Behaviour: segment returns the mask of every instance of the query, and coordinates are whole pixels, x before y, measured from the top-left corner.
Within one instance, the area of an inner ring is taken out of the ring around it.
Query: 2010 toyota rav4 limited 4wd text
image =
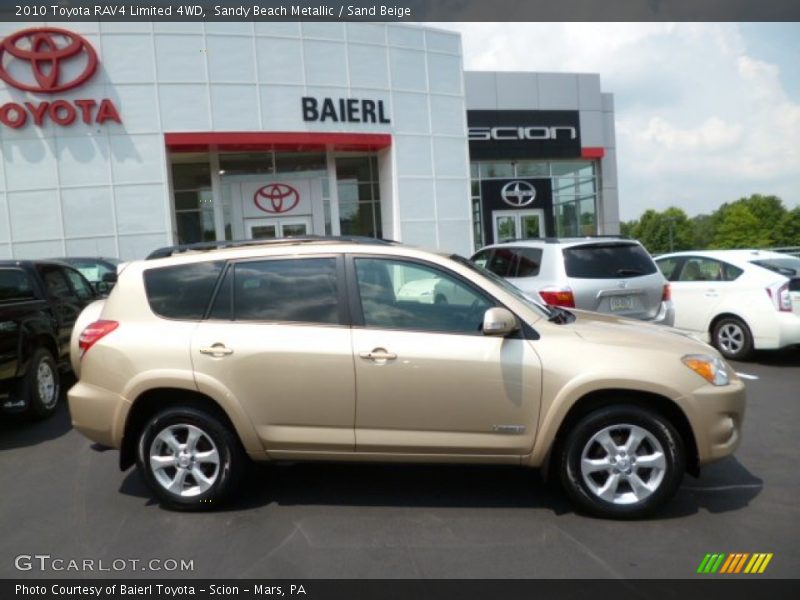
[[[745,386],[713,348],[669,328],[603,315],[536,304],[514,286],[469,261],[375,240],[308,238],[257,244],[230,243],[226,248],[178,248],[158,253],[162,257],[128,264],[108,298],[88,306],[74,332],[72,362],[79,379],[68,395],[74,427],[94,441],[119,449],[122,469],[135,463],[156,496],[166,506],[185,510],[217,506],[234,491],[248,460],[326,460],[490,463],[540,467],[557,478],[580,509],[597,515],[622,518],[642,516],[664,503],[676,490],[685,471],[696,474],[701,466],[731,454],[739,443],[745,404]],[[448,295],[445,302],[429,302],[421,293],[398,294],[412,281],[431,280],[418,288]]]

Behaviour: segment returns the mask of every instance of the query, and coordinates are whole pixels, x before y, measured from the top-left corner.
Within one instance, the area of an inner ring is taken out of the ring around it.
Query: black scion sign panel
[[[544,214],[545,235],[553,237],[555,230],[552,196],[552,181],[548,178],[520,178],[516,179],[490,179],[481,181],[481,212],[485,245],[494,242],[492,213],[496,210],[519,210],[542,209]],[[503,195],[504,187],[506,190],[505,199]]]
[[[469,133],[470,160],[493,160],[575,158],[581,157],[581,141],[578,111],[493,110],[469,110],[467,114]]]

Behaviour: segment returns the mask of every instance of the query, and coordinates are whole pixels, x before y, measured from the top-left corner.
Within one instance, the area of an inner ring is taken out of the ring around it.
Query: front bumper
[[[68,403],[73,427],[89,439],[102,445],[114,448],[120,448],[124,430],[124,426],[131,404],[124,398],[107,390],[79,381],[67,393]]]
[[[692,425],[695,432],[698,454],[698,465],[703,466],[731,455],[739,445],[746,404],[746,393],[744,384],[740,379],[735,379],[725,386],[704,386],[693,393],[691,398],[692,412]]]

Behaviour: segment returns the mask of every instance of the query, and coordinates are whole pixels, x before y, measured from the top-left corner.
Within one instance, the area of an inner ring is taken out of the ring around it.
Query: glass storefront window
[[[548,163],[541,161],[521,161],[516,163],[516,177],[545,177],[549,176]]]
[[[551,162],[551,175],[555,177],[563,176],[582,177],[592,177],[594,174],[593,162],[589,161],[567,161],[563,162]]]
[[[257,174],[268,174],[274,172],[274,160],[273,153],[269,152],[251,152],[249,153],[222,153],[219,155],[220,171],[220,175]]]
[[[493,178],[509,178],[514,176],[514,166],[512,162],[484,162],[480,164],[480,176],[482,179]]]
[[[206,156],[204,162],[182,163],[172,163],[172,170],[178,243],[185,244],[216,240],[210,167]]]
[[[327,171],[326,156],[324,152],[318,153],[295,153],[275,153],[275,171],[278,173],[289,173],[313,171]]]
[[[337,188],[339,207],[340,235],[355,235],[382,238],[382,232],[380,206],[380,194],[377,170],[377,159],[373,156],[336,157]]]

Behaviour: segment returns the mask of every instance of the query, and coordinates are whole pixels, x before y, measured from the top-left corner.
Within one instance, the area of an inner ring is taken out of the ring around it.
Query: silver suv
[[[476,253],[471,260],[479,265],[508,280],[533,299],[551,305],[589,310],[671,326],[674,321],[674,311],[669,284],[661,274],[651,257],[638,241],[618,237],[594,237],[588,238],[519,240],[487,246]]]

